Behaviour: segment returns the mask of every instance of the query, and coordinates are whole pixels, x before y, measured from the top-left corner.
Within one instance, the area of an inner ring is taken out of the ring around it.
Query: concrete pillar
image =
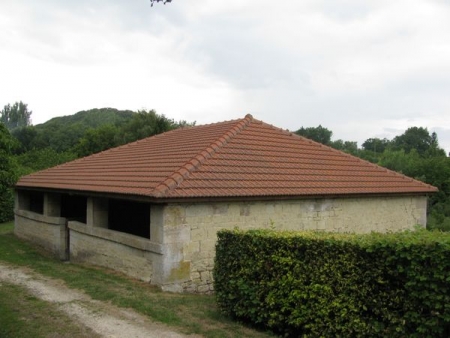
[[[190,229],[188,225],[181,221],[185,217],[180,217],[179,213],[185,212],[184,208],[172,208],[165,206],[156,206],[152,208],[152,216],[151,231],[157,235],[162,242],[163,246],[163,254],[155,259],[153,267],[153,283],[159,285],[164,291],[179,292],[183,292],[182,283],[190,279],[190,261],[185,261],[184,256],[183,249],[186,243],[190,242]]]
[[[89,197],[87,200],[87,224],[88,226],[104,228],[108,228],[108,199],[104,198],[99,198]]]
[[[159,205],[151,204],[150,209],[150,224],[148,225],[150,228],[150,240],[153,242],[161,244],[163,243],[163,210],[164,210],[162,205]]]
[[[46,216],[56,217],[60,217],[61,213],[61,195],[59,194],[49,193],[45,193],[44,195],[44,199],[43,214]]]

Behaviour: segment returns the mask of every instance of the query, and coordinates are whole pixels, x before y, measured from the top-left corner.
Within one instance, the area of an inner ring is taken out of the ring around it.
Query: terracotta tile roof
[[[175,130],[112,149],[23,177],[17,182],[17,187],[40,188],[140,195],[161,199],[170,198],[220,197],[320,196],[328,195],[430,193],[437,192],[436,188],[307,139],[256,120],[250,114],[242,119]]]

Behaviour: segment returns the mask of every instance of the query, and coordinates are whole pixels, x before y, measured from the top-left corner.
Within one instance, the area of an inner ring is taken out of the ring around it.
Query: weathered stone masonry
[[[413,228],[418,224],[426,226],[426,197],[379,197],[375,198],[359,198],[285,201],[216,203],[202,204],[174,204],[167,206],[164,210],[164,229],[169,229],[175,225],[186,225],[189,230],[189,240],[184,242],[180,264],[180,276],[185,275],[178,280],[184,291],[205,293],[213,291],[212,271],[214,261],[217,232],[222,229],[232,229],[236,227],[242,229],[273,228],[279,230],[312,230],[342,232],[354,232],[359,233],[399,231]],[[186,265],[190,265],[190,275],[187,276]]]
[[[34,242],[52,252],[64,261],[68,258],[68,249],[67,245],[68,239],[68,233],[66,227],[66,219],[59,216],[59,204],[55,202],[55,195],[44,194],[43,213],[41,214],[30,211],[30,200],[26,194],[20,194],[16,191],[15,204],[15,234],[24,239]]]

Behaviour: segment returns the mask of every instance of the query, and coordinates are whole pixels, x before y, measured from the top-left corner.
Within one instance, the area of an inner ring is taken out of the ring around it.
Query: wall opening
[[[83,196],[73,195],[67,195],[65,194],[61,196],[61,217],[65,217],[65,218],[83,223],[86,223],[87,217],[86,218],[87,212],[87,198]]]
[[[31,191],[26,194],[28,194],[29,202],[29,208],[28,210],[39,214],[43,214],[44,204],[44,193],[40,192],[31,192]]]
[[[150,204],[131,201],[119,200],[110,199],[109,202],[108,212],[109,228],[110,229],[134,235],[146,238],[150,238]]]

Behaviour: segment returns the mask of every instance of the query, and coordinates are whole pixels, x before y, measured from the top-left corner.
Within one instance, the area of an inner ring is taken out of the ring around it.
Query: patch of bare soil
[[[0,264],[0,281],[21,286],[30,291],[33,295],[42,300],[56,304],[59,310],[69,316],[81,326],[88,328],[103,337],[127,337],[166,338],[201,337],[198,335],[192,335],[188,336],[175,332],[170,328],[162,324],[153,322],[132,310],[119,308],[113,305],[103,302],[94,300],[79,291],[68,288],[62,281],[55,280],[36,273],[30,269],[14,267]]]

